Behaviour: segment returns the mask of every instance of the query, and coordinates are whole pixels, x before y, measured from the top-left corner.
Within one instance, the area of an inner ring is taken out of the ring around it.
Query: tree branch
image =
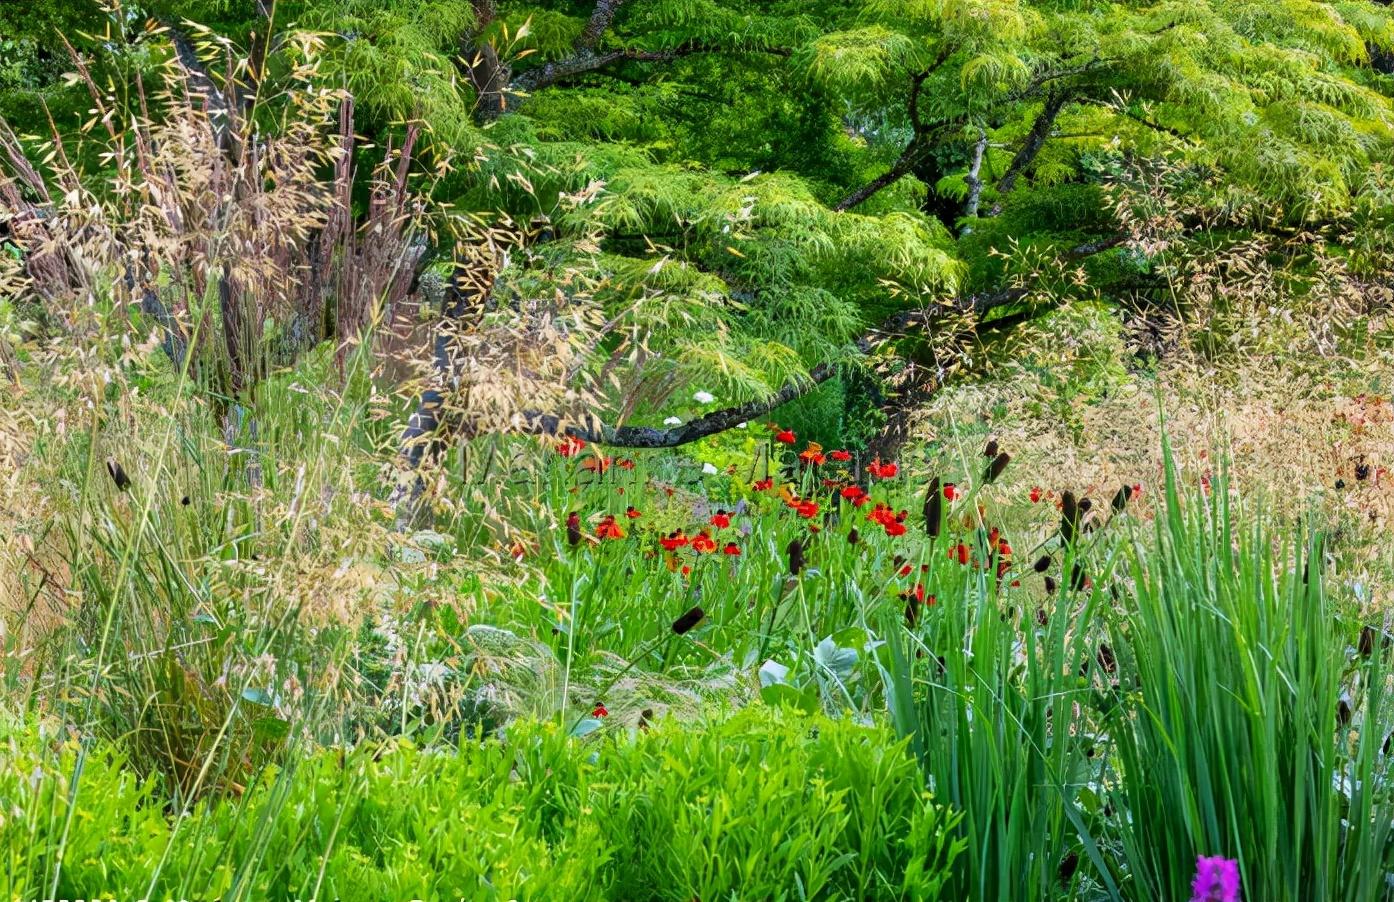
[[[998,196],[989,214],[994,217],[1001,212],[1003,200],[1012,191],[1019,176],[1036,158],[1048,139],[1057,117],[1072,96],[1068,91],[1059,91],[1048,94],[1043,108],[1034,121],[1024,143],[1012,160],[996,188]]]
[[[609,28],[617,11],[626,0],[596,0],[596,4],[593,12],[585,27],[572,46],[578,51],[590,50],[594,48]]]

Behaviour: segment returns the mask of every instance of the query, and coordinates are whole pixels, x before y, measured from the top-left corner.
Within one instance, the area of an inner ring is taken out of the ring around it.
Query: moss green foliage
[[[59,849],[66,864],[56,885],[58,896],[215,895],[225,899],[270,898],[673,899],[742,897],[904,899],[937,899],[961,846],[950,836],[957,819],[930,801],[912,758],[883,729],[765,709],[753,709],[692,724],[660,723],[648,731],[579,744],[554,727],[514,725],[505,742],[466,743],[455,751],[423,751],[406,744],[313,753],[284,770],[267,772],[239,798],[202,804],[172,822],[162,808],[158,782],[133,779],[121,753],[103,744],[86,750],[81,788],[71,802],[66,777],[78,755],[71,745],[57,759],[37,752],[33,730],[9,728],[3,738],[13,750],[0,786],[8,805],[3,844],[6,893],[18,898],[45,894]]]

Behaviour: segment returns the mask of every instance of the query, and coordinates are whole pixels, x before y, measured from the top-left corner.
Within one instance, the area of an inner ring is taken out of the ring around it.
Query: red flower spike
[[[773,478],[766,478],[752,483],[752,489],[756,491],[770,491],[773,487]]]
[[[907,528],[904,523],[898,520],[893,520],[885,524],[884,528],[887,535],[892,537],[896,537],[906,534]]]
[[[741,550],[737,544],[733,542],[728,542],[723,549],[723,554],[730,556],[738,556],[741,554]]]
[[[966,544],[960,543],[948,549],[948,557],[951,561],[957,559],[958,563],[965,566],[969,560],[969,550]]]
[[[593,709],[591,713],[592,717],[600,718],[607,717],[609,712],[603,704],[597,704]]]
[[[792,430],[785,429],[776,433],[775,440],[780,443],[791,445],[795,443],[796,437]]]
[[[831,452],[829,456],[835,461],[840,462],[845,462],[850,461],[852,456],[849,451],[839,449]]]
[[[912,572],[913,568],[911,564],[904,564],[898,572],[898,576],[902,577],[906,577]]]
[[[632,506],[628,506],[625,513],[627,518],[632,519],[636,519],[642,516],[641,512]]]
[[[1040,502],[1044,494],[1042,488],[1038,486],[1033,486],[1030,491],[1029,496],[1030,501],[1034,504]]]
[[[557,446],[557,453],[564,457],[568,458],[574,456],[586,447],[586,443],[582,439],[572,436],[567,436],[560,441]]]
[[[730,516],[724,510],[718,510],[710,519],[710,524],[720,529],[730,527]]]
[[[952,502],[959,499],[963,494],[954,483],[946,483],[943,487],[943,494],[945,499]]]
[[[810,519],[817,515],[820,506],[815,502],[811,500],[804,500],[797,503],[796,510],[799,516]]]

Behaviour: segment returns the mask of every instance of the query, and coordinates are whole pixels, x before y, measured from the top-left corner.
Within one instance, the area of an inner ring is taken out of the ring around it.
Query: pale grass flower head
[[[673,416],[669,416],[663,420],[663,425],[668,426],[680,425],[682,421],[679,417]]]
[[[702,404],[712,403],[715,399],[714,395],[705,391],[698,391],[693,396],[695,401]]]
[[[719,472],[717,467],[708,462],[703,464],[702,472],[707,475],[715,475]]]

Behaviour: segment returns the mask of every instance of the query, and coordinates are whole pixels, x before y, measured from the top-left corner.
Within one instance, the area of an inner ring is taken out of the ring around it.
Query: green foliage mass
[[[936,899],[962,846],[949,838],[956,821],[924,793],[915,761],[883,729],[757,708],[698,724],[659,726],[647,733],[617,734],[581,745],[555,727],[516,724],[506,742],[467,743],[450,755],[420,750],[406,743],[311,755],[291,769],[269,772],[240,799],[199,804],[185,819],[167,819],[155,781],[133,779],[119,752],[102,745],[88,752],[77,799],[69,798],[66,776],[77,756],[70,747],[56,760],[34,748],[34,730],[0,732],[15,753],[0,783],[6,801],[25,812],[3,830],[6,894],[17,898],[42,895],[60,842],[66,845],[59,895],[215,895],[227,899],[267,898],[672,899],[747,897],[790,899],[798,886],[811,898]]]
[[[302,27],[321,34],[326,82],[352,90],[368,137],[383,140],[409,120],[424,122],[436,161],[453,155],[457,169],[437,188],[441,199],[488,219],[546,220],[548,247],[512,261],[500,284],[529,292],[551,278],[527,269],[568,267],[594,289],[605,315],[651,331],[646,367],[619,379],[621,388],[702,380],[729,397],[758,397],[821,362],[854,363],[854,338],[898,310],[997,289],[1039,268],[1020,257],[1066,252],[1125,233],[1115,202],[1139,171],[1160,167],[1187,173],[1185,237],[1201,248],[1210,229],[1336,228],[1354,234],[1372,215],[1388,227],[1390,204],[1382,173],[1394,163],[1394,82],[1377,62],[1394,47],[1394,20],[1387,7],[1367,0],[1173,0],[1145,3],[1116,0],[860,0],[852,3],[733,0],[632,0],[624,3],[383,0],[176,3],[149,0],[105,26],[125,35],[130,66],[157,64],[168,53],[130,50],[166,39],[141,32],[143,17],[204,19],[241,46],[254,46],[256,33]],[[1117,248],[1089,264],[1094,279],[1050,284],[1056,300],[1081,295],[1125,303],[1158,288],[1144,260]],[[32,56],[45,35],[105,21],[93,0],[65,0],[37,19],[0,18]],[[15,100],[43,79],[22,62],[0,77],[28,82],[6,102],[43,126],[36,107]],[[497,94],[480,95],[478,63],[498,56]],[[658,416],[661,392],[637,416]]]

